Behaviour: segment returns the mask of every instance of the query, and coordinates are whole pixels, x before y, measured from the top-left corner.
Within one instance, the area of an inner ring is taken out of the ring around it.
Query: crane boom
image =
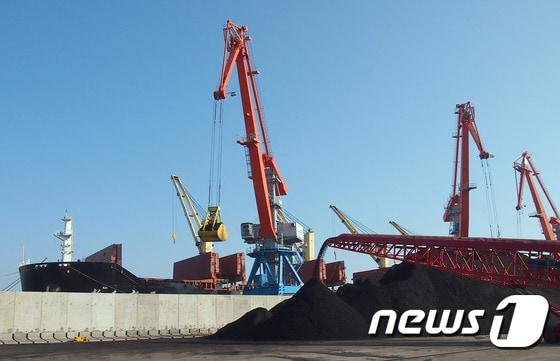
[[[466,103],[456,105],[457,123],[457,131],[455,148],[454,167],[454,173],[452,193],[447,204],[443,218],[445,222],[452,222],[450,234],[462,237],[468,237],[469,233],[469,191],[475,188],[469,184],[469,133],[478,149],[480,159],[488,159],[492,155],[486,151],[482,143],[481,138],[476,125],[474,107],[470,102]]]
[[[360,233],[359,232],[355,226],[339,208],[333,205],[329,205],[329,207],[337,216],[350,232],[355,235]]]
[[[175,175],[171,175],[171,179],[174,187],[190,231],[197,247],[200,253],[204,253],[212,251],[213,246],[213,242],[202,242],[198,234],[198,230],[202,228],[203,225],[200,219],[200,217],[194,206],[193,202],[179,176]]]
[[[343,212],[337,207],[333,205],[329,205],[329,207],[337,216],[346,227],[351,233],[351,234],[356,235],[361,234],[357,228],[347,215]],[[388,259],[372,256],[373,260],[377,263],[380,268],[384,268],[388,267]]]
[[[412,233],[408,230],[396,222],[391,220],[391,221],[388,222],[400,233],[404,236],[411,235]]]
[[[560,233],[560,218],[557,209],[548,192],[541,178],[539,173],[533,165],[529,152],[523,152],[520,158],[515,161],[513,165],[514,169],[520,174],[519,181],[517,185],[517,202],[516,209],[520,211],[523,207],[523,199],[524,185],[526,183],[530,191],[536,210],[536,216],[539,220],[543,234],[546,240],[558,240]],[[539,195],[537,187],[532,177],[535,177],[549,204],[553,211],[554,216],[549,219],[544,204]]]

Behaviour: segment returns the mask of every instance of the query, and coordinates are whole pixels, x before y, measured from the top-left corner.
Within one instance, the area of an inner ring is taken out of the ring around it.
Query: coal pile
[[[485,309],[485,316],[478,319],[481,334],[489,334],[492,318],[496,313],[495,309],[499,302],[509,295],[518,294],[515,289],[497,286],[484,282],[422,266],[418,266],[402,263],[391,268],[381,279],[379,285],[374,285],[367,281],[346,285],[338,289],[337,294],[342,299],[357,310],[368,321],[378,309],[394,309],[398,314],[411,309],[419,309],[427,312],[431,309],[442,310],[446,309],[452,310],[452,316],[455,310],[461,309],[467,312],[474,309]],[[510,309],[504,316],[504,326],[508,327],[512,312]],[[463,326],[468,324],[465,316]]]
[[[213,338],[224,339],[247,340],[253,340],[258,338],[260,330],[257,326],[264,322],[272,317],[272,313],[265,308],[259,307],[248,312],[237,320],[228,324],[220,329],[219,329],[217,333],[211,336]]]
[[[390,268],[375,286],[368,281],[345,285],[334,293],[317,280],[308,281],[295,295],[268,311],[263,308],[252,310],[239,319],[220,329],[212,338],[236,340],[344,340],[364,338],[368,337],[369,324],[374,313],[382,309],[395,310],[399,315],[406,310],[417,309],[427,312],[432,309],[439,310],[452,310],[452,320],[457,309],[465,310],[465,314],[474,309],[485,309],[485,316],[478,319],[481,335],[489,333],[496,307],[505,297],[514,294],[532,293],[544,295],[550,302],[560,304],[560,290],[520,290],[497,286],[484,282],[426,267],[403,263]],[[505,315],[503,325],[504,329],[508,328],[513,311],[511,308]],[[548,326],[558,323],[557,317],[549,317]],[[386,320],[381,320],[379,330],[385,330]],[[467,316],[463,318],[463,327],[469,326]]]
[[[211,337],[216,339],[247,340],[340,340],[363,338],[367,337],[368,323],[361,314],[317,280],[311,280],[304,285],[294,296],[276,306],[269,311],[261,308],[249,312],[237,320],[225,326]]]

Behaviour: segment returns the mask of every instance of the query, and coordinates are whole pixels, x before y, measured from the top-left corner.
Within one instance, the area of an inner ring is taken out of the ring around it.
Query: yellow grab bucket
[[[227,230],[225,224],[221,222],[220,210],[220,206],[208,206],[208,212],[203,223],[198,232],[198,234],[202,242],[214,242],[223,241],[227,240],[228,235]]]

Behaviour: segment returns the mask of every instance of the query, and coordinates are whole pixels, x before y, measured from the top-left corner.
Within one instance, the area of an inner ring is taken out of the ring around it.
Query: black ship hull
[[[132,293],[191,294],[208,293],[212,292],[184,283],[168,279],[150,279],[137,277],[117,263],[95,262],[47,262],[26,265],[19,267],[22,291],[55,292],[71,292]]]

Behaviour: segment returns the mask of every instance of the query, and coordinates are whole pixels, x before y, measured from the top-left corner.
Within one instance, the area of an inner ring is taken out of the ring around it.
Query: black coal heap
[[[289,299],[277,305],[268,312],[263,309],[257,309],[249,312],[237,320],[221,329],[211,338],[239,340],[304,340],[353,339],[367,337],[368,323],[359,313],[316,279],[308,282],[294,295]]]
[[[486,317],[478,319],[481,334],[489,333],[491,323],[498,303],[510,294],[519,294],[518,290],[499,286],[426,267],[402,263],[388,270],[377,286],[366,281],[342,286],[334,293],[317,280],[308,281],[295,295],[268,311],[263,308],[253,310],[219,330],[212,338],[238,340],[337,340],[368,338],[369,323],[374,313],[381,309],[393,309],[399,314],[410,309],[420,309],[427,312],[431,309],[441,310],[448,309],[453,311],[461,308],[467,312],[474,309],[486,309]],[[560,290],[528,290],[532,293],[542,294],[553,303],[560,303]],[[511,310],[504,317],[504,326],[508,328]],[[554,317],[553,322],[558,322]]]

